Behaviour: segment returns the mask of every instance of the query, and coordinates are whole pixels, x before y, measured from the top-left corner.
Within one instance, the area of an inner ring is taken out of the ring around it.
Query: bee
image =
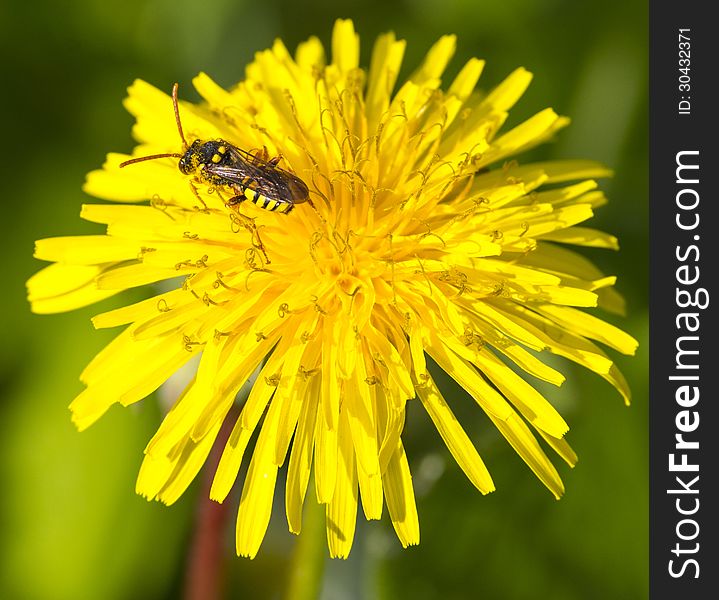
[[[188,144],[184,135],[178,108],[178,84],[175,83],[172,90],[172,99],[176,123],[183,146],[183,153],[164,153],[131,159],[119,164],[121,168],[135,163],[167,157],[179,158],[178,167],[184,175],[194,175],[198,181],[217,187],[229,187],[236,194],[226,203],[233,206],[247,200],[262,208],[287,214],[292,211],[295,205],[309,201],[309,191],[307,185],[294,174],[277,166],[282,156],[269,159],[266,150],[256,154],[251,154],[222,139],[204,141],[197,139]]]

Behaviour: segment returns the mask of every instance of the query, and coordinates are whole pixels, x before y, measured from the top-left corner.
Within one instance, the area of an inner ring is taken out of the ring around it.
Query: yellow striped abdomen
[[[248,187],[244,191],[245,198],[259,207],[269,211],[275,211],[283,213],[288,213],[293,209],[293,204],[288,202],[283,202],[267,198],[267,197],[253,189]]]

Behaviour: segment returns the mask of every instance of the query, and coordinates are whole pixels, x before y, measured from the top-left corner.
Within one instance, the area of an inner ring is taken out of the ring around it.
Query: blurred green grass
[[[613,319],[642,342],[636,359],[619,361],[635,393],[632,408],[625,408],[614,391],[596,377],[575,370],[558,399],[572,428],[568,437],[581,457],[576,469],[560,468],[568,493],[556,503],[471,404],[453,399],[495,478],[498,492],[482,498],[453,464],[427,417],[411,405],[405,438],[418,489],[422,544],[402,552],[387,523],[361,525],[350,561],[327,564],[323,597],[330,600],[386,598],[593,599],[646,597],[648,572],[647,407],[647,2],[606,2],[429,0],[329,2],[148,0],[58,3],[43,0],[35,3],[9,2],[0,6],[0,47],[5,57],[5,91],[1,97],[4,131],[2,193],[7,213],[2,249],[9,259],[2,301],[0,474],[5,488],[0,500],[0,597],[27,600],[173,598],[180,594],[185,550],[193,513],[192,493],[170,509],[135,496],[134,481],[144,447],[161,417],[152,399],[135,410],[114,409],[90,430],[79,435],[70,422],[67,404],[82,387],[77,378],[86,361],[109,339],[107,332],[94,332],[88,320],[97,307],[52,317],[30,315],[24,294],[24,281],[41,266],[31,255],[35,238],[97,231],[78,217],[84,173],[102,164],[106,151],[129,151],[131,120],[120,105],[127,85],[138,76],[167,91],[178,80],[191,98],[189,80],[201,69],[226,86],[242,78],[246,62],[280,36],[289,48],[313,34],[328,45],[332,24],[337,17],[352,17],[362,40],[362,63],[367,66],[373,38],[390,28],[408,41],[403,74],[409,74],[440,34],[457,33],[459,46],[449,76],[473,55],[488,60],[480,85],[490,88],[520,64],[535,72],[535,81],[512,115],[515,121],[548,106],[572,117],[574,123],[535,156],[592,158],[606,162],[617,175],[602,184],[610,199],[593,224],[620,236],[622,253],[591,252],[591,256],[605,271],[619,275],[619,289],[628,297],[629,319]],[[260,556],[253,562],[232,558],[228,575],[233,598],[281,598],[293,538],[286,530],[282,506],[278,503]]]

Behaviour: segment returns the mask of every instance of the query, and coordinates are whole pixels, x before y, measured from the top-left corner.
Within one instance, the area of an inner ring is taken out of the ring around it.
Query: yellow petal
[[[124,266],[120,265],[104,269],[102,273],[98,275],[96,282],[98,289],[110,291],[111,290],[118,291],[178,277],[179,273],[177,269],[159,268],[149,267],[141,263]]]
[[[635,339],[618,328],[588,313],[568,307],[551,305],[544,305],[539,308],[539,312],[547,316],[556,323],[585,337],[599,341],[624,354],[634,355],[639,343]]]
[[[372,326],[368,326],[363,330],[363,334],[366,338],[371,352],[379,354],[388,370],[391,379],[405,398],[413,398],[415,394],[409,371],[407,367],[396,349],[379,330]]]
[[[543,239],[556,242],[591,247],[618,250],[619,248],[617,237],[611,235],[594,229],[581,227],[572,227],[566,229],[553,231],[542,235]]]
[[[133,133],[137,140],[143,143],[157,145],[165,148],[164,152],[179,152],[182,148],[182,142],[177,129],[171,97],[166,93],[141,80],[135,80],[128,90],[128,96],[124,102],[125,108],[138,120],[133,128]],[[198,139],[211,139],[220,137],[220,131],[213,125],[212,121],[201,116],[201,111],[192,104],[180,101],[179,108],[183,128],[185,132],[196,132]],[[177,170],[177,163],[175,158],[175,168]],[[140,166],[132,165],[133,169]],[[152,164],[157,161],[147,161]]]
[[[297,65],[308,73],[312,73],[314,69],[318,70],[325,65],[325,58],[324,49],[319,39],[315,36],[311,36],[308,40],[299,44],[296,51],[295,58]]]
[[[170,336],[140,341],[133,341],[122,335],[113,346],[114,352],[109,356],[110,360],[93,361],[83,373],[83,378],[89,387],[75,398],[70,405],[73,420],[79,429],[85,429],[101,416],[113,404],[118,402],[126,406],[141,400],[156,390],[176,371],[193,356],[193,349],[189,351],[183,347],[181,336]]]
[[[504,420],[500,420],[493,416],[489,415],[495,425],[529,467],[552,493],[558,499],[564,494],[564,487],[560,477],[555,468],[541,448],[529,429],[519,416],[514,413]]]
[[[547,434],[540,430],[538,430],[541,436],[570,467],[574,467],[576,465],[578,458],[575,452],[564,438],[556,438]]]
[[[457,463],[477,489],[484,494],[492,492],[495,488],[491,477],[485,465],[459,422],[442,396],[431,377],[424,386],[418,387],[418,395],[424,407]]]
[[[443,343],[435,338],[427,349],[428,353],[438,365],[472,396],[482,409],[488,414],[495,417],[499,420],[505,420],[509,418],[513,411],[508,403],[490,386],[484,380],[475,370],[468,365],[466,361],[459,357],[450,350],[446,349]]]
[[[235,354],[234,360],[227,359],[224,366],[232,365],[230,370],[221,370],[215,382],[204,378],[205,387],[218,390],[214,396],[205,403],[194,424],[192,438],[198,439],[204,436],[206,432],[224,412],[226,404],[233,402],[236,395],[277,341],[280,332],[268,332],[268,337],[259,340],[252,333],[244,337],[241,343],[226,346],[226,355]],[[253,428],[265,407],[266,390],[262,390],[263,386],[274,389],[274,384],[262,378],[259,386],[254,386],[240,417],[246,427]],[[265,367],[273,368],[276,363],[268,359]],[[263,372],[269,380],[275,372]],[[201,362],[197,380],[200,381]],[[257,399],[252,393],[257,388]]]
[[[194,479],[205,462],[223,422],[218,421],[203,439],[197,441],[189,440],[184,449],[172,473],[157,496],[163,503],[170,505],[177,501]]]
[[[355,33],[354,26],[351,20],[338,19],[335,23],[332,35],[332,58],[333,64],[337,66],[341,72],[347,72],[359,66],[359,36]]]
[[[532,74],[525,69],[521,67],[514,71],[501,83],[492,90],[483,101],[482,105],[487,107],[492,111],[499,111],[503,112],[509,110],[522,96],[531,82]]]
[[[319,377],[314,377],[310,386],[309,391],[303,402],[294,439],[288,468],[285,498],[286,513],[289,529],[292,533],[299,534],[301,529],[302,517],[302,508],[309,480],[312,462],[312,455],[319,397]]]
[[[73,265],[56,263],[42,269],[27,281],[28,299],[31,304],[32,311],[39,314],[48,314],[68,311],[89,305],[114,295],[120,290],[97,289],[97,278],[103,271],[106,265]]]
[[[444,35],[429,50],[422,64],[408,79],[417,85],[424,86],[437,87],[438,81],[452,57],[456,48],[456,36],[452,35]]]
[[[276,430],[279,418],[280,402],[272,401],[257,442],[243,488],[239,506],[236,530],[236,550],[238,555],[254,558],[264,537],[270,516],[278,468],[274,463],[274,451]]]
[[[320,410],[318,410],[315,434],[315,451],[314,455],[315,473],[315,489],[318,503],[330,503],[333,496],[336,484],[338,455],[337,438],[338,427],[331,428],[325,416],[325,409],[321,406],[328,401],[323,392],[320,397]],[[339,412],[336,420],[339,424]]]
[[[527,166],[533,168],[538,168],[544,171],[548,177],[548,183],[558,183],[569,181],[583,179],[604,178],[613,176],[613,171],[601,164],[595,161],[585,160],[562,160],[560,161],[539,162]]]
[[[478,161],[477,166],[482,166],[490,164],[510,155],[518,154],[540,143],[550,137],[554,132],[568,124],[568,119],[559,116],[551,109],[545,109],[500,137],[493,141],[489,151]]]
[[[323,327],[322,348],[322,402],[323,414],[329,429],[336,430],[338,421],[340,401],[340,386],[337,371],[337,363],[338,345],[334,338],[335,333],[339,332],[339,328],[334,328],[327,332]]]
[[[338,434],[338,450],[337,471],[335,489],[331,500],[327,505],[326,513],[328,546],[331,558],[347,558],[353,543],[357,516],[358,484],[354,452],[352,444],[350,426],[345,411],[341,411]]]
[[[240,419],[237,420],[225,446],[212,483],[209,496],[213,500],[222,503],[226,498],[235,482],[242,460],[245,450],[253,432],[253,430],[243,428]]]
[[[366,519],[381,519],[383,500],[382,483],[380,475],[379,450],[375,410],[363,358],[361,356],[357,363],[354,382],[350,381],[345,393],[345,405],[351,432],[354,451],[357,458],[357,467],[361,498]]]
[[[474,58],[471,58],[465,65],[449,87],[449,94],[456,96],[461,100],[466,100],[472,92],[485,66],[485,61]]]
[[[303,406],[308,400],[307,393],[315,379],[320,380],[318,360],[321,349],[319,344],[311,342],[305,342],[300,334],[290,345],[283,358],[282,373],[276,394],[286,399],[279,420],[275,461],[278,466],[283,465],[291,439],[296,427]],[[314,327],[313,319],[304,322],[312,331]],[[297,331],[301,331],[305,328],[301,323]]]
[[[230,491],[235,481],[248,443],[262,415],[275,390],[274,386],[263,384],[263,373],[261,372],[259,377],[260,383],[254,386],[241,415],[237,420],[221,456],[213,481],[210,492],[210,498],[222,503]],[[235,393],[227,395],[225,402],[220,403],[214,412],[217,417],[222,417],[227,406],[231,404],[234,399]],[[198,435],[196,426],[192,435]],[[195,422],[190,422],[187,426],[192,427]],[[248,412],[252,412],[252,416],[246,416]],[[274,369],[274,364],[269,367]],[[182,430],[178,426],[176,430]]]
[[[403,547],[419,544],[420,534],[418,517],[411,476],[407,459],[403,446],[399,443],[388,464],[387,470],[382,479],[386,496],[388,509],[393,526]]]
[[[401,65],[406,45],[405,40],[396,40],[394,33],[389,33],[378,36],[373,49],[368,78],[367,91],[365,99],[369,131],[374,130],[381,116],[389,106],[391,93],[394,87]]]
[[[119,326],[139,321],[146,321],[159,313],[168,311],[184,301],[188,300],[188,295],[181,289],[175,290],[123,307],[99,314],[92,318],[92,322],[95,327],[99,329]]]
[[[179,458],[179,453],[172,457],[165,455],[145,455],[138,474],[135,487],[136,493],[143,496],[149,500],[154,500],[162,487],[171,475]]]
[[[569,427],[564,419],[542,394],[489,352],[485,351],[475,353],[476,365],[512,403],[528,421],[537,428],[559,439],[568,431]]]
[[[370,385],[367,381],[368,377],[363,358],[357,362],[357,368],[353,377],[345,387],[344,406],[350,425],[354,449],[361,469],[368,475],[379,475],[378,444],[374,410],[372,398],[370,392]]]
[[[75,236],[48,238],[36,241],[34,257],[38,259],[80,265],[98,265],[105,263],[127,260],[136,258],[140,252],[139,244],[131,241],[99,235],[90,235],[88,236]]]

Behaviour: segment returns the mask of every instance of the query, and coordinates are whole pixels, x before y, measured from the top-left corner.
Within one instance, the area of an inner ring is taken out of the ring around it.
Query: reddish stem
[[[223,424],[203,470],[203,478],[197,510],[193,535],[187,558],[187,568],[185,577],[184,600],[220,600],[224,597],[225,569],[226,558],[224,544],[227,521],[230,513],[230,502],[218,503],[208,497],[214,475],[221,456],[237,416],[237,411],[233,408]]]

